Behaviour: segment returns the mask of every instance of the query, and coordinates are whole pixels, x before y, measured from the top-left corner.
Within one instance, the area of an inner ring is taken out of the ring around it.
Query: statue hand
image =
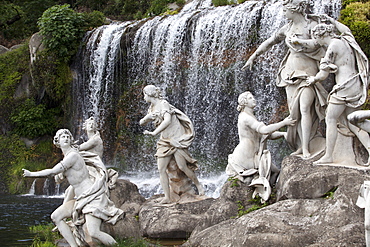
[[[23,173],[23,177],[31,177],[31,172],[29,170],[23,169],[22,168]]]
[[[309,86],[313,84],[314,82],[315,84],[315,77],[313,76],[309,76],[306,80],[307,86]]]
[[[245,70],[249,67],[249,70],[252,70],[254,59],[253,57],[250,57],[246,63],[246,64],[240,69],[244,71]]]
[[[296,45],[300,44],[300,40],[301,39],[297,38],[298,37],[294,35],[289,38],[289,42]]]
[[[296,119],[292,119],[289,115],[288,117],[284,119],[284,121],[285,125],[290,126],[294,126],[295,125],[297,120]]]
[[[146,130],[142,133],[146,135],[150,135],[154,136],[155,134],[154,133],[147,130]]]

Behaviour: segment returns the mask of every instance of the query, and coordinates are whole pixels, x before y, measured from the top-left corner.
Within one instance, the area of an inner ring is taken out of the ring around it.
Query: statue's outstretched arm
[[[290,116],[286,118],[283,121],[276,123],[268,125],[263,125],[260,127],[259,127],[257,131],[261,134],[262,134],[266,135],[274,132],[275,131],[279,130],[281,127],[289,125],[290,126],[294,126],[296,122],[296,120],[293,120]]]
[[[284,29],[285,31],[286,27],[281,28],[276,34],[273,35],[262,43],[257,49],[249,58],[246,63],[242,68],[242,70],[248,69],[246,68],[252,69],[253,64],[256,57],[271,49],[272,46],[280,42],[285,38],[285,34]]]

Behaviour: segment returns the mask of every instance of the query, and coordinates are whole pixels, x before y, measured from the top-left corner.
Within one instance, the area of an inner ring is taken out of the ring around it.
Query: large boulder
[[[284,159],[277,189],[278,202],[235,219],[230,219],[192,234],[185,246],[311,246],[365,246],[364,229],[364,211],[355,205],[360,187],[364,180],[370,180],[370,169],[361,167],[356,165],[346,166],[320,165],[314,166],[311,161],[305,161],[299,158],[291,156]]]
[[[204,214],[216,199],[210,198],[203,200],[197,200],[192,202],[168,204],[161,204],[156,202],[156,197],[153,197],[144,204],[141,209],[139,214],[139,218],[141,234],[143,237],[156,238],[172,238],[183,239],[187,238],[198,224],[200,222],[204,219]]]
[[[103,224],[102,230],[117,238],[141,238],[138,217],[139,210],[141,206],[145,201],[145,198],[140,194],[138,189],[136,185],[126,180],[118,179],[115,188],[110,191],[110,199],[114,202],[115,206],[121,209],[125,212],[125,217],[114,225],[107,224]]]

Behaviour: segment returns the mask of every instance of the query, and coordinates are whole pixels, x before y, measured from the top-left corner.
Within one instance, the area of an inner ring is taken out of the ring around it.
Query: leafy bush
[[[21,136],[29,138],[33,138],[41,136],[48,134],[53,134],[56,128],[57,124],[54,118],[56,114],[57,109],[51,109],[47,110],[45,104],[36,104],[34,100],[28,99],[15,110],[11,117],[11,121],[15,124],[15,133]]]
[[[84,20],[82,14],[78,13],[71,9],[69,5],[65,4],[60,6],[56,5],[46,10],[38,21],[38,25],[40,29],[40,33],[44,36],[43,41],[47,49],[52,52],[56,54],[58,58],[68,61],[72,55],[74,55],[85,32],[84,25]]]
[[[370,38],[370,2],[364,2],[366,3],[358,2],[352,2],[347,5],[341,12],[340,21],[344,24],[350,28],[356,40],[363,50],[368,57],[370,56],[370,46],[369,42]]]
[[[84,24],[85,27],[84,28],[85,30],[89,30],[102,25],[105,23],[105,17],[103,13],[99,11],[92,11],[94,12],[86,13],[82,13],[82,16],[85,23]]]

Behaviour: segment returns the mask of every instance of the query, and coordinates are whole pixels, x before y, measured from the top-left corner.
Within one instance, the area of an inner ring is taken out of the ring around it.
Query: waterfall
[[[105,25],[98,28],[92,32],[88,32],[83,43],[86,48],[80,49],[80,53],[76,56],[83,59],[72,65],[72,69],[75,73],[73,88],[73,101],[75,104],[73,107],[75,112],[74,116],[78,116],[77,123],[78,128],[81,128],[83,121],[92,116],[97,120],[100,126],[104,126],[107,114],[109,110],[115,102],[113,98],[115,87],[115,82],[116,70],[115,62],[118,58],[120,38],[122,34],[130,24],[129,21],[124,23],[114,23],[110,25]]]
[[[82,120],[92,114],[99,119],[106,152],[109,152],[108,164],[120,167],[124,176],[129,177],[144,190],[158,190],[157,181],[149,182],[157,176],[154,156],[156,139],[142,135],[144,129],[138,125],[139,119],[144,116],[148,107],[142,98],[141,88],[149,83],[162,87],[169,102],[187,114],[194,123],[196,137],[190,151],[200,164],[199,177],[213,189],[209,177],[221,185],[224,180],[216,181],[224,172],[227,162],[227,155],[232,152],[238,142],[237,121],[237,96],[248,89],[253,93],[257,101],[255,112],[258,119],[266,123],[275,122],[282,119],[280,106],[285,104],[285,92],[274,85],[279,64],[286,52],[284,44],[276,45],[258,59],[252,71],[244,71],[240,70],[254,49],[287,22],[283,15],[281,1],[247,1],[242,4],[217,7],[213,7],[210,0],[193,0],[185,6],[179,14],[155,17],[143,20],[103,26],[86,35],[86,45],[79,54],[73,69],[76,73],[74,85],[74,109],[75,129],[74,133],[78,133]],[[339,0],[322,0],[314,2],[313,11],[317,14],[325,13],[337,18],[341,5]],[[287,152],[287,146],[281,141],[269,143],[274,162],[278,163]],[[214,193],[215,187],[210,193]]]
[[[35,195],[35,187],[37,178],[36,180],[35,178],[32,184],[28,193],[28,195]]]

